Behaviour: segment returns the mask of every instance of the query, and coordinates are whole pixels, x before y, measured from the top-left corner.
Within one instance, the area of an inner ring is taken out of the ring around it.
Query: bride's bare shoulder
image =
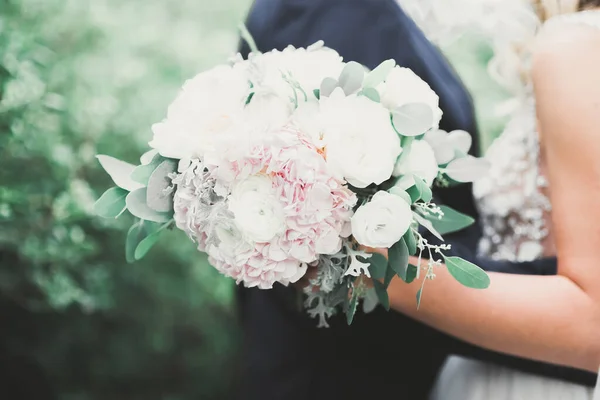
[[[600,13],[599,11],[597,27],[582,23],[571,23],[570,21],[550,23],[545,26],[537,37],[533,47],[532,72],[535,78],[541,74],[559,74],[564,77],[566,73],[571,74],[580,68],[593,67],[596,71],[600,66]]]

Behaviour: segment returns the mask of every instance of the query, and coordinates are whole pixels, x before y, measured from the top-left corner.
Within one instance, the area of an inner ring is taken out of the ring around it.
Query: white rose
[[[229,210],[234,214],[236,225],[247,239],[255,242],[264,243],[268,242],[278,234],[283,232],[285,228],[285,223],[283,209],[274,192],[271,180],[265,176],[251,176],[236,184],[233,188],[232,193],[229,197]]]
[[[430,187],[438,174],[438,166],[434,150],[428,142],[424,140],[414,140],[411,145],[409,153],[401,156],[394,170],[394,176],[413,174],[424,180]]]
[[[250,89],[247,78],[242,70],[235,70],[229,66],[221,65],[200,74],[185,83],[177,97],[168,109],[167,118],[163,121],[152,126],[154,136],[149,145],[158,151],[162,156],[177,159],[202,157],[206,151],[212,149],[215,136],[229,129],[238,114],[242,112]]]
[[[309,98],[314,98],[313,89],[319,89],[324,77],[338,77],[344,66],[342,58],[335,50],[323,46],[322,42],[318,42],[307,48],[296,48],[290,45],[282,51],[275,50],[258,55],[254,55],[250,60],[248,68],[251,79],[258,92],[273,92],[285,99],[293,98],[297,95],[300,102],[304,100],[304,93]],[[287,76],[292,80],[298,83],[304,92],[297,90],[295,95],[290,83],[283,78],[282,74]]]
[[[400,140],[390,123],[390,115],[387,109],[363,96],[351,95],[346,97],[341,89],[337,88],[329,97],[322,98],[318,105],[309,102],[300,106],[293,118],[298,127],[312,136],[316,145],[325,149],[327,162],[333,173],[342,178],[355,187],[363,188],[373,183],[380,184],[390,178],[397,159],[401,151]]]
[[[439,107],[439,96],[432,90],[428,84],[419,77],[410,69],[397,66],[392,69],[387,77],[385,83],[382,83],[378,88],[381,98],[381,103],[386,107],[392,110],[407,104],[416,103],[426,104],[431,108],[434,118],[434,128],[438,127],[443,113]]]
[[[351,220],[352,226],[352,234],[360,245],[376,248],[389,248],[401,239],[408,229],[412,221],[412,213],[410,205],[401,197],[389,193],[384,191],[380,191],[375,194],[370,202],[358,208]]]

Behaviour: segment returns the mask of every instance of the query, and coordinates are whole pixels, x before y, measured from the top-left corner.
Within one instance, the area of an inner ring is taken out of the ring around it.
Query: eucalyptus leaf
[[[363,89],[358,94],[368,98],[373,101],[379,103],[380,101],[380,97],[379,93],[376,89],[368,87]]]
[[[96,157],[105,171],[109,174],[113,181],[117,186],[131,192],[144,186],[131,179],[131,174],[136,166],[110,156],[104,155],[97,155]]]
[[[168,175],[177,170],[177,163],[173,160],[163,160],[152,173],[148,181],[146,204],[152,209],[159,212],[170,212],[173,208],[173,195],[167,189],[172,186],[171,178]]]
[[[417,186],[415,185],[414,185],[406,189],[406,193],[410,196],[411,202],[410,204],[412,204],[416,202],[420,199],[421,194]]]
[[[126,241],[126,258],[127,262],[132,263],[136,260],[135,254],[138,246],[145,238],[157,231],[158,227],[157,225],[147,221],[142,220],[138,220],[134,225],[132,225],[127,234]]]
[[[365,71],[365,67],[357,62],[349,61],[344,67],[340,75],[339,80],[339,85],[343,90],[346,95],[352,94],[358,91],[361,87],[364,79]]]
[[[146,188],[140,188],[128,194],[126,198],[126,202],[127,208],[132,215],[144,220],[162,223],[169,221],[171,216],[167,213],[158,212],[152,209],[146,204],[147,192]]]
[[[152,149],[142,154],[142,156],[140,158],[140,162],[142,165],[149,164],[155,157],[158,153],[158,150],[154,149]]]
[[[320,91],[319,89],[320,96],[328,97],[339,85],[337,80],[333,78],[329,77],[325,77],[327,78],[324,78],[320,86]]]
[[[424,227],[437,238],[441,241],[443,241],[444,240],[440,233],[436,230],[431,222],[419,214],[415,212],[413,212],[413,216],[416,221],[422,226]]]
[[[347,323],[350,326],[352,322],[357,308],[358,300],[358,296],[355,294],[353,294],[351,299],[349,302],[348,307],[346,311]]]
[[[400,135],[412,137],[421,135],[431,129],[434,123],[434,116],[433,111],[429,105],[422,103],[408,103],[397,108],[392,111],[392,120],[394,128]]]
[[[430,202],[432,198],[432,192],[431,188],[427,185],[425,181],[419,177],[415,175],[414,174],[415,187],[416,186],[418,191],[420,195],[420,199],[421,199],[425,202]]]
[[[388,250],[389,264],[396,274],[405,282],[407,278],[407,269],[408,265],[409,251],[404,239],[402,239],[396,243]]]
[[[157,152],[153,157],[148,163],[140,165],[134,168],[131,174],[131,178],[135,181],[145,186],[146,186],[151,175],[158,166],[160,165],[162,158]]]
[[[489,169],[489,162],[483,159],[470,156],[456,159],[449,163],[444,170],[445,174],[452,179],[458,182],[472,182],[486,175]]]
[[[467,287],[477,289],[484,289],[489,287],[490,283],[490,278],[484,270],[477,266],[459,257],[444,257],[445,264],[449,272],[458,282]]]
[[[317,100],[321,99],[320,98],[320,91],[319,89],[315,89],[314,88],[313,93]]]
[[[366,314],[372,312],[376,307],[379,303],[378,295],[375,290],[375,288],[370,288],[372,289],[367,290],[364,298],[363,299],[363,312]]]
[[[392,280],[396,275],[395,271],[388,265],[388,268],[386,269],[386,273],[384,281],[384,286],[387,288],[391,282]]]
[[[378,253],[372,253],[370,258],[366,262],[370,263],[369,267],[369,271],[371,278],[376,279],[384,279],[388,263],[387,259],[382,255]]]
[[[126,208],[126,204],[125,200],[128,193],[126,190],[118,187],[113,187],[104,192],[103,194],[94,204],[94,213],[105,218],[116,218],[122,214]]]
[[[407,270],[407,274],[406,283],[411,283],[416,279],[418,271],[418,267],[414,265],[410,264],[409,263]]]
[[[404,234],[403,238],[407,246],[408,251],[409,255],[415,255],[417,252],[417,244],[413,230],[410,227],[407,232]]]
[[[451,146],[451,148],[463,153],[467,154],[472,146],[472,139],[471,135],[467,132],[463,130],[454,130],[448,134],[447,139]]]
[[[397,186],[393,186],[389,191],[389,193],[397,196],[400,197],[408,203],[406,204],[411,204],[414,202],[413,201],[409,194],[403,189]]]
[[[444,215],[440,218],[435,215],[431,215],[424,218],[428,219],[436,230],[436,231],[443,235],[461,230],[473,224],[475,220],[469,216],[461,213],[449,207],[443,205],[439,206]]]
[[[377,280],[373,280],[373,284],[375,291],[376,294],[380,304],[387,310],[389,311],[390,307],[389,297],[387,291],[386,287],[384,284]]]
[[[368,73],[364,80],[363,85],[365,87],[375,87],[386,80],[389,74],[395,66],[396,64],[395,60],[389,59],[384,61],[380,64],[374,69]]]
[[[142,259],[148,252],[152,247],[158,240],[162,231],[163,230],[158,230],[151,234],[146,237],[139,243],[135,249],[134,254],[134,258],[136,261]]]

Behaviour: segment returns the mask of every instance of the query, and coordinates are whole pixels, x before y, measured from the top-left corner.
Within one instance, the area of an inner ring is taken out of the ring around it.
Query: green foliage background
[[[124,259],[124,237],[130,220],[108,221],[93,217],[91,208],[94,201],[111,183],[93,156],[100,152],[133,162],[147,145],[151,124],[161,119],[183,81],[198,71],[224,60],[237,46],[236,26],[242,19],[250,2],[235,0],[206,1],[202,0],[0,0],[0,342],[6,350],[38,361],[62,399],[196,399],[229,398],[235,374],[238,337],[231,282],[217,275],[181,233],[172,232],[142,261],[129,266]],[[502,96],[489,80],[482,67],[491,54],[484,44],[467,38],[447,51],[473,90],[481,110],[486,110]],[[484,133],[491,137],[499,132],[502,122],[486,111],[480,113]]]

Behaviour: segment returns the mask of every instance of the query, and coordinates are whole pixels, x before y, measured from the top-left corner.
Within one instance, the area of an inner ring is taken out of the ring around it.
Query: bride
[[[525,261],[541,257],[558,256],[558,276],[521,276],[490,273],[491,286],[483,291],[466,290],[452,279],[444,267],[436,271],[438,278],[427,282],[420,308],[415,309],[415,297],[420,285],[394,280],[389,289],[390,302],[393,308],[469,342],[497,351],[596,372],[600,365],[600,260],[598,256],[600,241],[600,0],[538,0],[533,6],[533,16],[544,22],[531,46],[520,46],[518,52],[525,78],[525,95],[506,130],[490,149],[487,156],[492,166],[490,176],[476,185],[474,191],[481,212],[484,235],[479,250],[486,257]],[[434,399],[445,400],[495,399],[502,400],[600,399],[600,387],[595,391],[591,388],[523,373],[481,362],[455,357],[446,363],[434,392]]]

